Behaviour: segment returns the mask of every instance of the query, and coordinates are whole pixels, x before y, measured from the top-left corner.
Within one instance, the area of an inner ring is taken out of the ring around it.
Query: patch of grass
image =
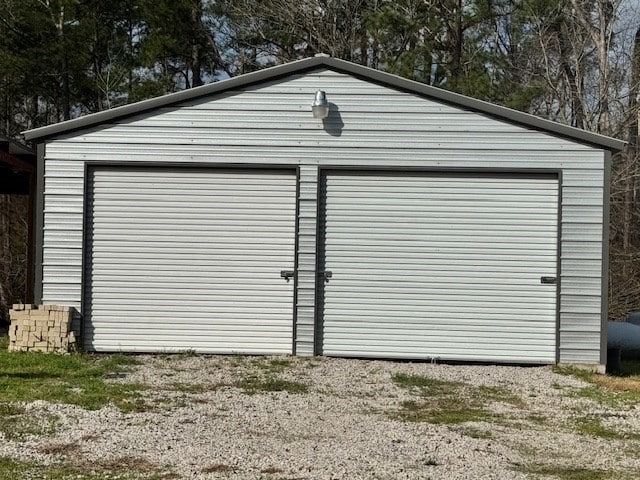
[[[640,398],[640,376],[627,376],[627,377],[603,375],[593,375],[592,382],[611,391],[626,394],[632,399],[636,399]]]
[[[595,375],[594,372],[584,369],[578,368],[571,366],[556,365],[552,367],[552,371],[557,374],[573,376],[582,380],[589,382],[591,378]]]
[[[7,440],[19,440],[31,435],[45,435],[53,433],[58,422],[58,417],[54,415],[39,416],[29,415],[24,407],[11,403],[0,403],[0,431]]]
[[[594,436],[606,439],[619,439],[620,435],[615,431],[604,426],[602,424],[597,418],[582,417],[575,422],[580,433],[584,435]]]
[[[230,366],[235,367],[244,367],[249,359],[246,356],[242,355],[232,355],[228,357],[228,362]]]
[[[11,403],[0,403],[0,418],[16,416],[21,415],[25,412],[25,407]]]
[[[410,389],[416,389],[420,391],[421,395],[425,396],[442,395],[446,395],[458,389],[463,384],[456,382],[448,382],[418,375],[409,375],[401,373],[392,375],[393,382],[400,386]]]
[[[405,388],[421,398],[414,400],[403,401],[400,410],[394,413],[392,417],[400,420],[414,422],[426,422],[436,424],[460,424],[468,422],[492,421],[497,417],[487,408],[489,403],[496,402],[505,402],[521,406],[522,402],[518,397],[502,387],[491,387],[487,386],[475,387],[459,382],[449,382],[418,375],[394,374],[392,379],[396,384]]]
[[[604,405],[613,406],[618,406],[631,403],[635,404],[640,402],[640,362],[634,361],[622,361],[621,373],[617,375],[605,375],[571,367],[554,367],[554,372],[565,375],[571,375],[584,381],[592,385],[571,393],[576,396],[590,399]]]
[[[43,400],[55,403],[74,404],[90,410],[96,410],[110,403],[124,411],[133,411],[142,407],[143,403],[140,393],[145,387],[140,384],[111,383],[106,381],[109,377],[130,369],[138,360],[134,357],[123,355],[109,355],[105,356],[80,354],[60,355],[29,352],[14,352],[0,351],[0,402],[30,402],[36,400]]]
[[[71,464],[43,465],[33,462],[21,462],[6,458],[0,458],[0,480],[12,480],[23,478],[54,480],[107,480],[114,479],[125,480],[166,480],[178,478],[173,472],[164,472],[153,466],[151,468],[143,463],[137,462],[115,462],[110,466],[106,466],[100,463],[89,465],[75,465]]]
[[[254,359],[251,363],[261,370],[271,373],[280,373],[286,369],[290,368],[293,364],[292,360],[287,359],[283,358],[274,358],[270,359]]]
[[[426,422],[434,424],[445,424],[449,425],[458,424],[469,422],[490,421],[494,418],[493,414],[483,408],[470,404],[465,401],[461,401],[453,403],[450,399],[438,400],[431,399],[426,401],[417,401],[411,400],[402,402],[401,406],[401,410],[396,413],[395,418],[405,421],[412,422]]]
[[[434,412],[431,417],[430,423],[437,424],[447,424],[445,425],[459,424],[469,422],[482,422],[480,421],[491,422],[495,415],[484,409],[465,406],[460,406],[456,408],[449,408]]]
[[[524,465],[516,467],[515,470],[521,473],[531,474],[545,476],[552,476],[562,480],[604,480],[614,478],[614,475],[610,472],[586,468],[563,466],[555,466],[534,464],[532,465]],[[615,478],[620,478],[616,476]]]
[[[9,337],[6,335],[0,335],[0,350],[6,350],[8,349],[9,341]]]
[[[8,458],[0,458],[0,480],[13,480],[19,478],[26,478],[26,475],[30,468],[29,464],[23,462],[19,462],[12,460]]]
[[[528,422],[542,426],[547,424],[548,422],[548,417],[545,417],[547,416],[540,414],[532,413],[530,414],[529,414],[525,417]]]
[[[107,355],[101,358],[101,364],[102,368],[109,372],[114,372],[131,371],[133,366],[137,366],[142,364],[142,361],[134,355],[128,355],[119,353],[117,354],[113,354]]]
[[[292,394],[303,393],[307,393],[309,387],[305,384],[300,382],[286,380],[273,376],[262,377],[254,375],[249,375],[235,382],[233,386],[243,389],[244,393],[251,394],[262,392],[280,392],[284,391]]]
[[[597,416],[583,416],[575,419],[575,425],[578,431],[582,434],[612,440],[640,440],[640,433],[627,433],[618,431],[603,425],[600,418]]]
[[[570,392],[568,395],[579,398],[583,398],[591,400],[602,405],[616,406],[623,401],[618,395],[613,392],[608,391],[596,385],[593,385]]]
[[[165,359],[173,361],[181,361],[189,358],[198,357],[201,355],[194,349],[186,349],[184,350],[166,355]]]
[[[149,403],[145,406],[145,411],[156,412],[162,411],[166,412],[190,406],[196,403],[191,394],[201,393],[197,391],[187,391],[175,390],[171,387],[164,387],[156,390],[154,395],[146,401]]]
[[[29,436],[40,436],[53,434],[59,421],[59,417],[52,415],[41,418],[37,418],[26,416],[13,418],[11,421],[0,420],[0,429],[6,440],[21,440]]]
[[[489,401],[494,402],[500,402],[510,404],[522,408],[526,406],[520,398],[508,389],[500,386],[480,386],[475,388],[474,394],[476,395],[485,402]]]

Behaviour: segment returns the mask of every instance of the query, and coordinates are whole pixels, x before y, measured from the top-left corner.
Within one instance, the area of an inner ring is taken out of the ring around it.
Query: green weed
[[[137,361],[134,357],[119,355],[101,356],[80,354],[62,355],[0,351],[0,402],[30,402],[36,400],[44,400],[56,403],[74,404],[90,410],[96,410],[110,403],[125,411],[132,411],[142,407],[143,402],[139,393],[145,386],[138,384],[111,383],[106,381],[108,377],[117,376],[131,368]]]
[[[545,476],[552,476],[562,480],[604,480],[614,478],[613,473],[604,471],[585,468],[560,466],[540,465],[535,464],[533,465],[528,465],[518,466],[515,470],[521,473],[531,474]],[[617,475],[615,478],[619,478]]]
[[[618,431],[605,426],[602,424],[601,419],[596,416],[583,416],[575,419],[575,425],[577,429],[581,434],[586,435],[593,436],[605,439],[618,440],[640,440],[640,433],[627,433]]]
[[[54,415],[36,416],[27,414],[26,409],[22,406],[10,403],[0,403],[0,431],[7,440],[19,440],[31,435],[43,435],[52,434],[55,430],[58,421],[58,417]]]
[[[570,375],[580,379],[590,384],[590,385],[577,391],[573,390],[570,394],[581,398],[587,398],[603,405],[618,407],[624,405],[640,403],[640,363],[636,361],[622,361],[621,373],[617,375],[604,375],[572,367],[554,367],[554,372],[564,375]]]
[[[190,358],[198,357],[201,355],[194,349],[187,349],[174,353],[168,354],[166,357],[167,360],[177,361],[181,361]]]
[[[484,421],[489,421],[495,416],[488,411],[475,405],[468,404],[464,401],[452,402],[448,399],[444,399],[436,400],[430,399],[426,401],[418,401],[410,400],[402,402],[400,411],[393,415],[397,419],[410,422],[425,422],[435,424],[459,424],[467,422]]]
[[[101,365],[105,370],[110,371],[117,371],[122,372],[131,371],[133,366],[137,366],[142,364],[142,361],[133,355],[128,355],[119,353],[117,354],[112,354],[101,358]]]
[[[538,425],[543,426],[548,424],[548,419],[545,415],[533,413],[526,416],[526,420],[534,424]]]
[[[0,418],[10,417],[15,416],[21,415],[26,412],[24,406],[8,403],[0,403]]]
[[[521,405],[521,399],[502,387],[475,387],[459,382],[449,382],[418,375],[394,374],[392,378],[395,384],[408,389],[420,398],[402,402],[401,409],[393,413],[392,417],[403,421],[416,422],[426,422],[436,424],[459,424],[468,422],[493,421],[497,416],[487,409],[489,403],[499,401]]]
[[[243,389],[246,394],[253,394],[261,392],[280,392],[284,391],[290,393],[307,393],[308,389],[307,385],[303,383],[281,379],[273,376],[261,377],[254,375],[249,375],[236,382],[233,386]]]
[[[288,359],[275,358],[271,359],[256,359],[250,362],[258,368],[266,372],[273,373],[280,373],[293,365],[293,362]]]
[[[498,386],[481,386],[474,388],[472,394],[476,396],[484,402],[500,402],[510,404],[523,409],[525,405],[521,398],[516,395],[506,388]]]
[[[14,480],[20,478],[55,480],[147,480],[167,480],[179,478],[174,473],[161,471],[144,460],[122,459],[108,463],[100,463],[89,465],[56,464],[52,465],[42,465],[35,462],[21,462],[6,458],[0,458],[0,480]]]
[[[457,390],[462,384],[457,382],[447,382],[423,376],[399,373],[392,376],[392,380],[398,385],[410,389],[418,389],[423,396],[441,395],[447,395]]]

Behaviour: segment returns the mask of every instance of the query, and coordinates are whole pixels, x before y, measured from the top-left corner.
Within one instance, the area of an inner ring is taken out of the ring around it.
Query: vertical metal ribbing
[[[297,355],[305,356],[314,355],[314,336],[316,281],[316,248],[317,210],[318,168],[313,166],[300,166],[298,208],[299,215],[298,222],[298,242],[297,261],[298,269],[297,276],[296,333],[295,351]]]

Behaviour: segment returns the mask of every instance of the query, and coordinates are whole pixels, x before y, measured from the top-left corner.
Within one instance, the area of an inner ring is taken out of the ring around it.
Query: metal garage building
[[[189,349],[211,353],[274,353],[531,363],[605,364],[608,191],[611,152],[623,147],[620,141],[557,124],[339,60],[319,56],[27,132],[25,138],[38,143],[41,215],[36,286],[37,301],[74,306],[81,312],[84,348],[97,351],[177,351]]]

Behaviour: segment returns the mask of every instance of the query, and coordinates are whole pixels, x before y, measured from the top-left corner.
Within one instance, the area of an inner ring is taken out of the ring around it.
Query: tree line
[[[323,53],[584,129],[628,140],[628,148],[614,158],[611,192],[610,317],[621,318],[631,309],[640,309],[640,266],[637,189],[638,165],[638,98],[640,78],[640,17],[635,0],[104,0],[1,0],[0,5],[0,135],[16,139],[22,131],[275,65]],[[3,235],[10,230],[19,243],[25,238],[18,227],[0,228]],[[0,223],[7,224],[16,211],[3,207]],[[11,300],[19,299],[19,287]]]

